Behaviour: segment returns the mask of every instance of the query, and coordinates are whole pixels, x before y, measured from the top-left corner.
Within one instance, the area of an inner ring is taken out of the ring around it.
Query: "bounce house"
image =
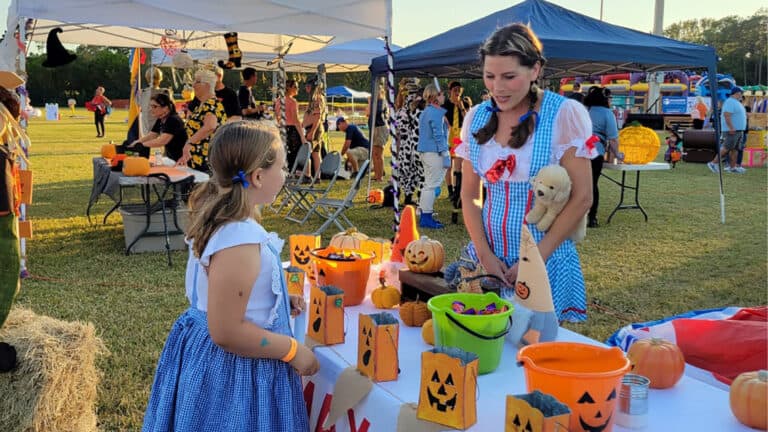
[[[718,101],[725,101],[730,95],[731,89],[736,86],[735,78],[728,74],[717,74],[717,94],[716,96]],[[695,86],[695,95],[698,96],[711,97],[711,94],[708,81],[709,77],[705,74],[700,77]]]

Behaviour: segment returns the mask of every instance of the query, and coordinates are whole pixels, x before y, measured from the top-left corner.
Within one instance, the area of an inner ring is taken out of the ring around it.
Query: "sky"
[[[519,2],[512,0],[393,0],[393,43],[403,46],[407,46],[514,5]],[[596,18],[600,18],[601,1],[603,5],[603,21],[646,32],[652,31],[655,0],[550,0],[551,2],[576,12]],[[765,0],[665,0],[663,27],[683,20],[697,18],[712,18],[717,19],[730,15],[745,17],[751,16],[762,6],[766,5]],[[0,0],[0,32],[5,30],[9,0]]]

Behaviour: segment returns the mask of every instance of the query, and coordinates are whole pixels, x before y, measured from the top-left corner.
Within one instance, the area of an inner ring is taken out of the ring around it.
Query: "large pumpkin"
[[[637,341],[630,348],[627,354],[633,369],[633,373],[647,377],[650,381],[650,388],[665,389],[674,386],[682,376],[685,368],[685,361],[682,352],[678,346],[668,341],[658,338],[652,338]]]
[[[750,427],[765,430],[768,428],[768,388],[768,371],[764,370],[758,371],[746,372],[739,375],[731,384],[729,397],[731,410],[736,418],[742,423]]]
[[[406,302],[400,305],[400,318],[407,326],[416,327],[420,327],[428,320],[432,318],[432,315],[428,308],[426,303],[416,300],[417,301]]]
[[[332,238],[329,245],[337,248],[341,250],[360,250],[361,248],[362,241],[370,238],[365,234],[360,232],[355,228],[350,228],[345,231],[335,234]]]
[[[655,131],[649,128],[638,125],[633,125],[623,128],[619,134],[619,152],[624,153],[624,163],[629,164],[647,164],[655,159],[659,151],[661,143]]]
[[[440,242],[424,236],[417,240],[410,242],[406,248],[405,255],[405,261],[410,271],[417,273],[435,273],[440,271],[444,262],[444,250],[443,246]]]

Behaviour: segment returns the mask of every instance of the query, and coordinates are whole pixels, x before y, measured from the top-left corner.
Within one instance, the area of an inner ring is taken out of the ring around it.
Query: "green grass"
[[[109,141],[121,142],[126,133],[125,111],[116,111],[106,123],[107,137],[97,140],[90,113],[78,109],[76,119],[63,110],[60,123],[34,119],[28,131],[32,139],[31,159],[35,178],[34,204],[28,208],[35,234],[28,244],[28,263],[32,278],[24,280],[18,303],[59,319],[92,321],[112,354],[97,361],[103,376],[99,389],[98,416],[102,430],[139,430],[156,363],[172,322],[187,305],[183,289],[186,252],[173,253],[174,268],[166,267],[164,254],[154,253],[125,256],[121,217],[112,215],[106,224],[89,225],[84,213],[92,183],[92,157],[99,152],[100,145]],[[727,224],[720,224],[718,180],[703,164],[681,164],[676,169],[642,174],[642,202],[650,217],[646,224],[638,211],[619,211],[610,224],[589,231],[587,239],[578,246],[587,284],[589,319],[586,323],[566,327],[601,341],[618,328],[631,322],[650,320],[690,310],[731,305],[749,306],[767,303],[766,292],[767,170],[751,169],[744,175],[725,174]],[[392,215],[390,210],[370,210],[361,192],[356,208],[347,213],[362,231],[374,236],[389,237]],[[450,225],[436,236],[446,247],[447,260],[455,259],[468,238],[462,225]],[[314,230],[320,223],[316,218],[303,228],[266,212],[263,223],[268,230],[277,230],[282,236]],[[618,200],[618,188],[605,180],[601,181],[601,222]],[[449,220],[449,202],[440,198],[436,204],[443,220]],[[105,196],[95,209],[96,216],[107,210],[111,201]],[[344,194],[350,183],[342,180],[337,188],[338,195]],[[333,148],[340,148],[341,136],[333,133]],[[325,242],[336,229],[330,228],[324,237]]]

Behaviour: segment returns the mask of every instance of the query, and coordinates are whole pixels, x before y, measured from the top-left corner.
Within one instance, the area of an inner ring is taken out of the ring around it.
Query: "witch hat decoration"
[[[59,39],[57,34],[64,31],[58,27],[50,31],[47,38],[46,59],[42,64],[45,67],[53,68],[65,65],[73,61],[77,58],[77,55],[68,52],[63,46]]]
[[[220,60],[217,64],[224,69],[231,69],[235,67],[241,67],[242,53],[239,48],[238,43],[238,33],[236,32],[225,33],[224,36],[228,50],[229,58],[227,62]]]

